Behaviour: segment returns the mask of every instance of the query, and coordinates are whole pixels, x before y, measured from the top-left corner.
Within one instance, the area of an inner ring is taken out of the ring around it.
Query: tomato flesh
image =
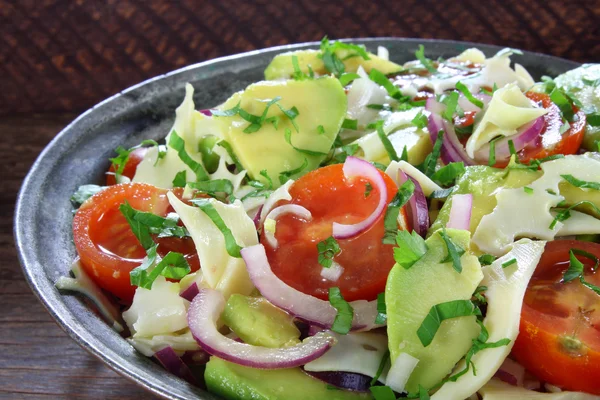
[[[135,209],[163,216],[172,211],[166,195],[167,191],[147,184],[136,183],[113,185],[97,194],[84,203],[75,215],[73,223],[74,241],[84,269],[100,287],[116,296],[125,303],[131,303],[135,289],[130,283],[129,272],[141,264],[146,254],[144,249],[135,236],[125,218],[118,209],[120,205],[127,202]],[[174,238],[161,238],[156,240],[158,244],[158,252],[162,257],[171,250],[184,254],[192,270],[199,270],[199,262],[193,241],[189,238],[182,239]],[[182,192],[180,188],[173,192],[180,197]]]
[[[143,159],[149,148],[147,147],[141,147],[132,151],[129,155],[121,175],[130,179],[133,179],[137,169],[137,167]],[[117,184],[116,179],[114,166],[111,164],[107,173],[106,174],[106,185],[109,186]]]
[[[512,351],[513,356],[526,368],[542,380],[565,389],[600,394],[600,296],[590,289],[585,287],[577,280],[564,283],[562,278],[569,265],[569,250],[580,249],[600,257],[600,244],[570,240],[559,240],[549,242],[526,291],[521,317],[520,332]],[[593,284],[600,285],[600,272],[592,271],[593,262],[585,257],[577,257],[584,264],[585,280]]]
[[[368,180],[360,177],[348,180],[344,177],[341,164],[318,169],[297,180],[291,187],[289,191],[292,197],[291,203],[300,205],[308,209],[312,215],[312,221],[306,221],[292,214],[282,215],[277,219],[275,235],[279,245],[276,249],[272,248],[263,236],[261,240],[265,246],[272,269],[277,276],[292,287],[307,294],[326,300],[329,287],[339,287],[342,294],[347,301],[362,299],[373,300],[384,290],[388,274],[394,264],[393,246],[383,244],[384,228],[383,214],[371,228],[353,238],[337,240],[342,252],[333,258],[345,270],[337,281],[329,281],[321,276],[322,267],[318,262],[317,244],[331,236],[333,222],[352,224],[362,221],[374,211],[380,198],[378,189],[374,186],[366,197],[366,191]],[[388,193],[386,202],[390,202],[398,190],[397,186],[387,175],[383,173]],[[406,225],[406,214],[403,208],[401,212]]]

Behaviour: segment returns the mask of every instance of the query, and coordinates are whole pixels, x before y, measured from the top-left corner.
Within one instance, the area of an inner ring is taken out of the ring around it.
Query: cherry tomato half
[[[137,167],[143,159],[145,155],[149,148],[147,147],[141,147],[134,150],[130,153],[126,163],[123,170],[122,175],[130,179],[134,177]],[[115,169],[112,163],[106,175],[106,182],[107,186],[109,186],[117,184],[115,174]]]
[[[576,279],[566,283],[562,281],[564,272],[569,268],[569,250],[574,249],[582,249],[600,258],[600,244],[570,240],[556,240],[548,243],[526,291],[521,317],[520,332],[512,351],[513,356],[528,370],[544,381],[568,390],[600,394],[600,296]],[[596,285],[600,285],[600,272],[592,270],[593,262],[585,257],[577,256],[584,265],[585,280]]]
[[[101,288],[113,294],[126,303],[131,303],[135,289],[130,283],[129,272],[140,265],[147,253],[137,240],[125,218],[119,210],[119,206],[127,201],[134,209],[153,213],[162,216],[172,211],[166,195],[168,191],[146,184],[134,183],[110,186],[92,197],[82,205],[75,215],[73,223],[74,241],[84,269]],[[163,256],[170,251],[180,252],[185,255],[193,271],[199,270],[199,260],[192,238],[179,239],[175,238],[162,238],[157,240],[159,254]],[[182,193],[182,188],[173,190],[179,198]]]
[[[318,262],[317,244],[331,236],[333,222],[349,224],[360,222],[373,212],[379,200],[379,192],[374,186],[369,193],[366,178],[345,179],[341,163],[321,168],[310,173],[297,180],[290,188],[291,202],[307,208],[312,213],[312,221],[306,221],[292,214],[283,215],[278,218],[275,233],[278,244],[277,249],[272,248],[262,235],[261,241],[265,246],[272,269],[279,278],[296,289],[322,299],[327,299],[329,287],[339,287],[347,302],[360,299],[373,300],[384,290],[387,276],[394,264],[393,246],[383,244],[384,228],[383,214],[370,229],[353,238],[337,240],[342,251],[333,259],[345,269],[340,278],[333,282],[321,277],[322,266]],[[383,172],[388,192],[386,201],[390,202],[398,190],[397,185]],[[402,209],[403,226],[408,226],[406,212]]]

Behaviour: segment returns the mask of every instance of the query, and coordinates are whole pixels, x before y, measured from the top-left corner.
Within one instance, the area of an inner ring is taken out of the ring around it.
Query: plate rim
[[[225,63],[271,52],[275,54],[283,52],[319,46],[319,41],[280,45],[224,56],[192,64],[145,80],[129,87],[103,100],[80,114],[56,134],[38,155],[21,184],[16,200],[13,224],[13,232],[19,263],[28,286],[62,330],[80,346],[121,376],[152,393],[167,399],[181,400],[189,398],[174,394],[157,384],[157,380],[149,380],[140,375],[139,367],[132,364],[115,362],[115,356],[121,359],[120,355],[101,342],[94,342],[90,336],[91,331],[81,324],[73,326],[72,321],[77,321],[74,314],[64,307],[68,314],[64,316],[45,290],[50,279],[42,268],[41,274],[36,274],[37,269],[32,266],[37,262],[36,252],[27,248],[28,229],[31,222],[27,213],[27,198],[35,188],[36,176],[47,156],[60,142],[73,133],[73,129],[97,110],[123,98],[155,82],[179,75],[185,72],[205,68],[216,64]],[[444,39],[396,37],[385,36],[379,37],[337,39],[341,41],[368,45],[374,42],[400,42],[418,44],[431,44],[464,45],[470,47],[484,47],[499,50],[508,46]],[[523,51],[524,55],[534,56],[536,58],[572,64],[574,69],[582,63],[555,56],[531,51]],[[198,395],[215,396],[202,388]]]

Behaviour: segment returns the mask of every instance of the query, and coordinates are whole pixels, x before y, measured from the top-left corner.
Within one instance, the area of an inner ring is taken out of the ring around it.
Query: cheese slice
[[[224,237],[222,233],[207,215],[197,207],[187,205],[177,198],[173,193],[169,192],[167,196],[171,204],[190,233],[197,250],[202,268],[202,284],[222,292],[226,299],[233,293],[249,295],[254,288],[247,271],[243,259],[230,256],[226,250]],[[238,245],[244,247],[258,244],[258,239],[253,221],[247,215],[242,204],[239,200],[232,204],[227,204],[211,199],[211,203],[232,233]]]
[[[525,389],[525,388],[513,386],[497,379],[492,379],[478,392],[483,396],[483,400],[600,400],[600,396],[579,392],[566,391],[554,393],[543,393]]]
[[[488,302],[487,313],[483,323],[489,334],[488,342],[494,342],[506,338],[510,339],[510,345],[482,350],[471,358],[478,375],[473,375],[473,368],[454,382],[446,382],[430,399],[435,400],[462,400],[474,394],[492,378],[510,352],[519,332],[520,316],[524,295],[530,279],[542,255],[546,242],[523,239],[515,243],[511,251],[488,266],[482,268],[484,275],[481,285],[487,287],[486,296]],[[455,368],[453,374],[464,369],[465,363],[464,358]],[[514,258],[517,262],[503,269],[502,264]]]
[[[350,333],[346,335],[334,334],[338,343],[322,356],[308,363],[304,367],[305,370],[314,372],[329,371],[342,371],[362,374],[373,378],[377,373],[380,364],[388,348],[387,336],[382,334],[370,332],[363,332],[359,333]],[[389,367],[389,362],[379,378],[380,382],[384,383]]]
[[[473,134],[469,138],[465,146],[467,154],[472,158],[475,158],[475,152],[488,143],[496,137],[501,136],[505,137],[515,135],[518,128],[549,112],[545,108],[539,107],[534,107],[532,102],[522,93],[520,88],[513,83],[495,91],[489,104],[483,111],[483,118],[478,122],[476,121]]]
[[[418,182],[425,196],[430,196],[433,192],[438,190],[442,190],[442,188],[434,182],[432,180],[411,164],[405,161],[401,160],[402,161],[392,161],[388,166],[385,172],[389,176],[397,183],[398,171],[403,171],[403,172]]]
[[[580,180],[600,182],[600,161],[594,158],[578,155],[572,155],[540,164],[544,175],[527,186],[533,190],[529,194],[521,188],[510,189],[506,188],[500,189],[496,195],[497,204],[491,213],[484,216],[477,227],[473,236],[473,243],[482,251],[494,255],[499,256],[505,253],[516,237],[528,237],[546,240],[552,240],[557,235],[593,233],[600,233],[594,229],[599,224],[596,220],[593,224],[590,219],[575,212],[571,212],[573,221],[557,222],[553,229],[549,229],[554,217],[550,209],[557,206],[565,198],[559,194],[559,184],[564,181],[561,175],[569,174]],[[567,227],[563,229],[566,222]]]
[[[189,329],[185,329],[184,333],[177,333],[161,335],[157,335],[150,337],[136,337],[128,338],[127,341],[143,354],[148,357],[153,356],[158,351],[168,346],[172,348],[175,352],[182,353],[190,351],[200,350],[200,347],[192,335]]]

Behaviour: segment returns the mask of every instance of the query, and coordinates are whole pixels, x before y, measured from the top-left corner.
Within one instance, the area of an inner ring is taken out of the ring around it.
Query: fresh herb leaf
[[[289,180],[291,176],[298,174],[305,170],[308,166],[308,161],[305,157],[303,163],[303,164],[298,167],[294,169],[282,172],[279,175],[279,180],[281,184],[285,183]]]
[[[355,79],[359,79],[360,77],[361,76],[356,73],[343,73],[339,78],[340,84],[345,87],[346,86],[351,82],[355,80]]]
[[[446,198],[454,191],[455,187],[455,186],[449,188],[440,190],[433,191],[428,197],[431,199],[439,199]]]
[[[515,162],[519,163],[519,158],[517,154],[513,140],[508,140],[508,145],[511,156],[515,156]]]
[[[588,252],[578,249],[571,249],[569,253],[570,259],[569,267],[563,276],[563,283],[569,282],[575,279],[579,279],[580,283],[584,286],[591,290],[600,295],[600,287],[592,284],[586,281],[584,277],[584,264],[578,260],[575,254],[583,256],[595,262],[595,264],[592,268],[593,272],[597,270],[599,263],[598,258],[594,255]]]
[[[330,235],[330,237],[322,241],[317,244],[318,256],[318,260],[319,264],[325,268],[329,268],[332,266],[334,257],[341,252],[340,246],[334,237]]]
[[[402,161],[408,162],[408,152],[406,144],[403,148],[403,150],[400,159]]]
[[[318,125],[317,128],[317,133],[321,135],[325,134],[325,130],[323,125]]]
[[[447,94],[443,95],[440,101],[446,105],[446,109],[441,114],[444,119],[450,122],[453,122],[453,117],[457,110],[459,96],[457,92],[452,92]]]
[[[332,325],[331,330],[340,334],[347,334],[350,330],[352,326],[352,321],[354,317],[354,311],[351,305],[345,301],[338,287],[330,287],[328,294],[330,304],[338,311]]]
[[[600,78],[598,78],[594,80],[583,77],[582,80],[583,83],[588,86],[596,87],[600,86]]]
[[[565,94],[559,88],[555,87],[550,94],[550,97],[553,103],[555,103],[559,108],[564,118],[569,122],[573,122],[574,113],[572,107],[571,103]]]
[[[513,258],[501,264],[502,268],[506,268],[512,265],[517,263],[517,259],[515,258]]]
[[[340,77],[345,71],[345,65],[335,53],[333,49],[332,51],[331,45],[326,35],[322,40],[320,48],[322,53],[321,57],[325,67],[329,72],[334,74],[336,77]]]
[[[293,145],[291,138],[292,133],[291,130],[286,128],[284,133],[284,137],[287,143],[298,152],[304,154],[311,156],[325,156],[328,154],[322,152],[311,150],[299,148]]]
[[[561,175],[562,178],[572,185],[579,188],[586,189],[600,190],[600,183],[598,182],[588,181],[584,181],[576,178],[572,175]]]
[[[528,194],[532,194],[534,193],[534,189],[530,187],[524,186],[526,187],[523,187],[524,192]]]
[[[184,187],[186,186],[187,178],[186,179],[187,172],[186,170],[182,170],[177,173],[174,178],[172,182],[173,187]]]
[[[390,360],[390,353],[388,349],[384,354],[380,362],[376,373],[372,380],[371,379],[370,386],[371,386],[375,385],[383,372],[383,371]]]
[[[562,222],[566,220],[571,217],[571,210],[582,205],[586,205],[592,208],[595,212],[600,214],[600,209],[595,204],[589,201],[585,200],[584,201],[580,201],[564,209],[560,209],[562,203],[559,203],[558,207],[553,210],[558,212],[557,213],[554,219],[548,228],[553,230],[557,222]]]
[[[122,146],[118,146],[115,150],[117,157],[111,158],[109,159],[115,172],[115,178],[118,184],[120,176],[121,177],[125,167],[129,158],[130,153],[139,148],[145,146],[159,146],[155,140],[148,139],[143,141],[138,145],[134,146],[128,149],[123,148]],[[165,156],[166,151],[158,151],[157,161]]]
[[[301,70],[299,63],[298,58],[296,55],[292,55],[292,64],[294,71],[291,77],[295,80],[302,80],[311,79],[312,77]]]
[[[217,143],[217,145],[224,148],[233,161],[238,171],[242,171],[245,169],[244,168],[239,160],[235,154],[232,147],[229,142],[226,141],[226,140],[222,140]]]
[[[428,392],[423,386],[419,385],[419,400],[430,400],[430,397]]]
[[[418,49],[415,53],[415,57],[419,60],[423,67],[427,69],[430,73],[435,74],[438,72],[437,70],[430,59],[425,57],[424,50],[424,46],[421,44]]]
[[[358,128],[358,121],[355,119],[351,119],[345,118],[342,124],[342,128],[344,129],[357,130]]]
[[[440,157],[443,140],[444,131],[440,130],[437,134],[436,140],[434,144],[432,152],[427,156],[424,162],[423,170],[424,174],[430,177],[434,174],[437,163],[438,158]]]
[[[449,186],[454,184],[455,180],[459,178],[466,170],[463,162],[452,162],[439,169],[432,174],[431,179],[442,186]]]
[[[480,312],[470,300],[454,300],[432,306],[428,314],[423,321],[417,331],[417,335],[422,345],[425,347],[429,346],[432,342],[441,324],[444,320],[449,319],[466,316],[476,315]]]
[[[465,253],[465,250],[451,240],[444,228],[440,233],[440,235],[446,244],[447,250],[447,256],[441,262],[452,262],[452,266],[458,273],[462,273],[462,265],[460,260],[461,256]]]
[[[369,74],[369,78],[374,82],[383,87],[387,91],[389,96],[401,102],[406,102],[410,100],[410,97],[403,95],[398,87],[397,87],[389,80],[387,76],[378,70],[373,68]]]
[[[372,191],[373,187],[371,183],[369,182],[367,182],[365,186],[365,188],[364,197],[367,198],[370,194]]]
[[[230,180],[224,179],[215,179],[215,180],[196,182],[191,182],[187,184],[190,187],[204,193],[214,196],[218,193],[224,193],[227,195],[231,195],[233,192],[233,185]]]
[[[134,209],[127,201],[119,206],[119,210],[123,215],[126,219],[133,233],[136,237],[144,249],[148,252],[149,249],[155,245],[150,233],[150,229],[148,225],[139,220],[136,216],[141,212]]]
[[[484,266],[491,265],[496,259],[496,257],[492,255],[488,254],[482,254],[478,259],[481,265]]]
[[[148,248],[154,244],[150,234],[156,234],[159,238],[168,237],[176,237],[180,238],[189,237],[189,233],[185,227],[178,225],[179,219],[177,213],[169,213],[166,217],[162,217],[149,212],[144,212],[134,209],[126,202],[120,206],[120,210],[128,222],[135,236],[145,249]]]
[[[383,128],[383,121],[378,121],[376,126],[377,134],[383,145],[390,160],[391,161],[398,161],[400,160],[391,142],[387,136]]]
[[[586,121],[589,126],[596,127],[600,126],[600,112],[594,112],[586,114]]]
[[[422,110],[420,110],[412,120],[411,123],[415,126],[420,129],[424,129],[428,124],[428,120],[427,116],[423,114]]]
[[[177,151],[178,155],[181,160],[185,164],[193,171],[196,176],[197,181],[204,181],[210,179],[206,171],[201,163],[199,163],[189,156],[185,148],[185,141],[179,136],[175,130],[173,130],[170,135],[169,142],[170,147]]]
[[[481,109],[483,109],[484,105],[484,104],[481,100],[476,98],[469,90],[468,87],[461,82],[460,81],[456,83],[456,89],[458,89],[472,104]]]
[[[72,195],[70,199],[72,203],[78,207],[95,194],[101,191],[107,187],[90,184],[87,185],[83,185],[78,188],[76,192]]]
[[[394,259],[399,265],[406,269],[410,268],[425,255],[428,249],[424,239],[415,232],[409,233],[404,230],[398,231],[396,240],[398,247],[394,249]]]
[[[198,199],[192,199],[191,202],[206,214],[220,231],[223,235],[225,242],[225,246],[228,253],[231,257],[242,258],[240,253],[241,247],[237,244],[236,240],[231,231],[227,226],[209,199],[200,198]]]
[[[387,320],[387,315],[385,297],[385,292],[383,292],[378,294],[377,299],[377,309],[378,313],[375,319],[375,324],[380,325],[385,324]],[[388,356],[389,358],[389,353]]]
[[[494,139],[489,142],[489,157],[488,164],[491,168],[492,167],[496,164],[496,152],[495,148],[496,142],[498,139]]]
[[[375,400],[396,400],[395,394],[391,388],[387,386],[371,386],[369,389]]]
[[[170,252],[150,270],[152,266],[159,258],[156,253],[157,245],[154,245],[148,252],[147,258],[144,263],[130,272],[130,280],[132,285],[142,287],[147,289],[151,289],[153,283],[160,274],[171,279],[181,279],[191,272],[191,269],[183,254],[175,252]]]
[[[387,207],[384,219],[384,224],[385,232],[382,241],[385,244],[394,244],[398,230],[398,218],[401,208],[407,203],[414,193],[415,185],[413,181],[410,178],[401,185],[394,197]]]

